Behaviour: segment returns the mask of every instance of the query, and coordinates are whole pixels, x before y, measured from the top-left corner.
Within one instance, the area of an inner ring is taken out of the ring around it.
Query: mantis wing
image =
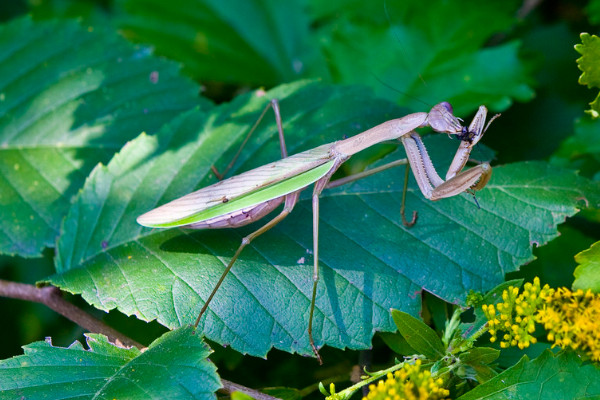
[[[137,222],[143,226],[152,227],[168,228],[192,224],[204,221],[208,219],[232,213],[285,195],[304,188],[324,176],[334,166],[334,160],[330,153],[331,144],[326,144],[265,165],[216,183],[212,185],[191,193],[150,211],[138,217]]]

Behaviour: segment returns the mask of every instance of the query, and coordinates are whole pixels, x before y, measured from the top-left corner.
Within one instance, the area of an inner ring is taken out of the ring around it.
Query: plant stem
[[[393,372],[403,367],[404,361],[389,368],[384,370],[378,371],[374,373],[368,378],[361,381],[337,393],[333,393],[329,396],[327,396],[326,400],[345,400],[350,398],[356,391],[374,381],[386,375],[390,372]]]
[[[100,333],[106,336],[113,342],[127,346],[134,346],[141,349],[144,346],[111,327],[64,299],[60,290],[53,286],[37,287],[33,285],[1,280],[0,281],[0,296],[36,302],[43,304],[90,332]]]

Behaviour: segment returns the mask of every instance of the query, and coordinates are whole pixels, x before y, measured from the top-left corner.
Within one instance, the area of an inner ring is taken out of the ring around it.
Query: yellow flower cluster
[[[544,307],[537,312],[536,321],[543,324],[548,333],[547,337],[549,341],[554,342],[553,346],[569,347],[583,351],[594,361],[600,361],[600,295],[592,293],[590,290],[584,291],[580,289],[574,292],[566,288],[559,288],[546,298]]]
[[[449,391],[443,388],[444,381],[440,378],[436,379],[432,377],[429,370],[421,370],[421,361],[417,360],[414,364],[405,363],[401,369],[387,375],[387,379],[378,381],[377,385],[373,384],[369,385],[369,394],[362,400],[444,400],[449,395]]]
[[[589,291],[578,290],[573,292],[566,288],[552,289],[547,285],[541,288],[539,278],[535,277],[533,284],[526,282],[523,292],[519,294],[519,288],[510,287],[502,293],[502,302],[495,305],[483,305],[483,311],[488,321],[489,332],[492,336],[491,341],[497,340],[499,333],[504,332],[500,344],[502,348],[517,346],[522,349],[536,342],[536,338],[530,335],[535,331],[535,322],[542,324],[548,333],[547,338],[554,346],[569,347],[583,351],[594,361],[600,361],[600,296]]]
[[[502,297],[503,302],[493,305],[483,305],[483,311],[488,321],[489,332],[492,336],[491,341],[496,341],[499,332],[505,332],[500,343],[500,348],[506,348],[510,346],[517,346],[521,349],[528,347],[531,343],[536,343],[536,338],[531,335],[535,330],[535,314],[544,302],[543,298],[553,291],[547,284],[542,289],[540,286],[540,280],[536,277],[533,283],[525,283],[523,292],[520,293],[519,288],[511,286],[503,292]]]

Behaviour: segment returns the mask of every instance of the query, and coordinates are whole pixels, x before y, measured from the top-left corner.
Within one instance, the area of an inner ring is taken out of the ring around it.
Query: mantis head
[[[427,122],[431,128],[438,132],[456,136],[460,140],[469,144],[469,147],[472,147],[479,142],[493,120],[497,118],[500,114],[498,114],[491,118],[486,125],[487,109],[484,105],[480,106],[477,113],[468,128],[462,125],[462,119],[454,116],[452,106],[447,102],[442,102],[433,107],[428,116]]]
[[[429,113],[427,119],[428,125],[437,132],[457,135],[464,134],[466,128],[462,126],[462,120],[454,116],[452,106],[447,102],[441,102],[433,107]]]

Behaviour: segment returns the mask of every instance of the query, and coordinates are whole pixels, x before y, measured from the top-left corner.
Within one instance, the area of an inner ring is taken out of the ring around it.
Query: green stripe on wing
[[[254,206],[263,202],[283,196],[301,189],[315,182],[327,174],[333,166],[336,161],[332,160],[324,164],[292,177],[274,184],[254,191],[226,202],[220,202],[214,206],[180,219],[163,223],[141,224],[145,226],[159,228],[168,228],[181,226],[200,222]]]

